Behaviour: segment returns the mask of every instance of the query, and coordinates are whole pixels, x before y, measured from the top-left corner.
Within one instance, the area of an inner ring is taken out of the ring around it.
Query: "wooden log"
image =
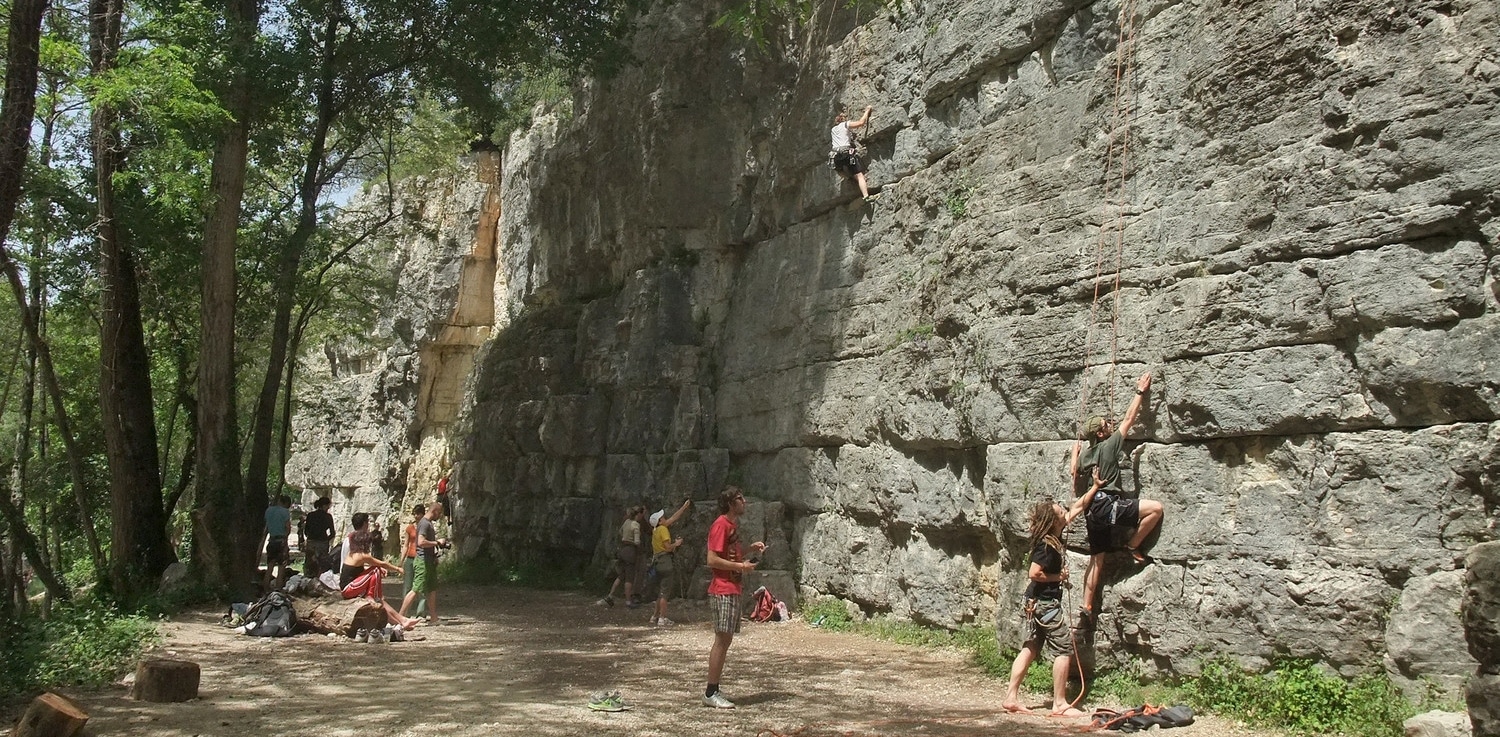
[[[307,599],[297,598],[292,602],[301,626],[319,633],[333,633],[343,636],[351,636],[359,629],[375,629],[384,627],[387,623],[386,615],[381,605],[367,598],[345,599],[315,598]]]
[[[144,660],[138,665],[132,695],[138,700],[160,703],[168,703],[188,701],[198,696],[201,674],[200,666],[194,662],[164,659]]]
[[[34,699],[19,722],[11,733],[12,737],[73,737],[82,729],[89,719],[88,715],[71,700],[56,693],[47,692]]]

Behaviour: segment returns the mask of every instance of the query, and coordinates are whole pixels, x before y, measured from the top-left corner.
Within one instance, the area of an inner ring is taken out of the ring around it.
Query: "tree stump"
[[[356,598],[352,599],[294,599],[293,604],[300,625],[319,633],[333,633],[343,636],[350,636],[359,629],[376,629],[384,627],[387,623],[386,615],[381,605],[370,599]]]
[[[72,737],[80,731],[89,719],[88,715],[69,699],[56,693],[48,692],[34,699],[19,722],[11,733],[12,737]]]
[[[162,659],[144,660],[138,665],[132,695],[138,700],[160,703],[168,703],[188,701],[198,696],[201,674],[199,665],[193,662]]]

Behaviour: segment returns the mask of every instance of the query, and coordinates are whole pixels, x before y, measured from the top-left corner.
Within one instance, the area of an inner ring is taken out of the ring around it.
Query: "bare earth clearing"
[[[669,614],[681,624],[660,630],[646,626],[647,611],[597,607],[587,595],[511,588],[446,589],[440,596],[441,626],[417,628],[424,641],[374,645],[311,635],[277,639],[247,638],[217,625],[217,614],[189,614],[163,626],[165,641],[153,654],[195,660],[203,666],[201,698],[183,705],[132,702],[123,687],[72,694],[90,714],[92,735],[319,735],[439,735],[446,737],[490,735],[851,735],[1006,735],[1018,737],[1076,734],[1083,721],[1005,715],[997,708],[1005,684],[983,675],[962,653],[894,645],[851,634],[826,632],[798,622],[764,625],[747,623],[731,649],[722,689],[740,708],[714,711],[699,704],[711,635],[706,610],[700,602],[675,602]],[[1184,737],[1263,734],[1211,717],[1172,733]],[[584,707],[591,691],[620,689],[630,710],[598,714]]]

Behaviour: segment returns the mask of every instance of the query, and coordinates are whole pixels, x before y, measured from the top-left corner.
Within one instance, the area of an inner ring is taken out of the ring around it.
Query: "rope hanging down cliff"
[[[1136,0],[1122,0],[1119,12],[1115,65],[1114,103],[1107,136],[1107,144],[1103,165],[1101,202],[1107,211],[1113,206],[1114,218],[1102,218],[1095,248],[1095,269],[1088,325],[1085,333],[1078,412],[1074,431],[1081,432],[1089,412],[1091,391],[1100,386],[1104,387],[1105,416],[1115,417],[1120,312],[1122,305],[1120,288],[1128,201],[1126,187],[1129,176],[1131,126],[1134,112],[1136,47]],[[1091,386],[1090,368],[1097,364],[1095,340],[1096,329],[1100,326],[1099,310],[1105,279],[1105,261],[1112,245],[1114,253],[1112,297],[1109,306],[1108,331],[1109,354],[1108,369],[1102,379]],[[1080,686],[1079,693],[1068,706],[1075,709],[1087,691],[1086,673],[1079,652],[1078,632],[1081,626],[1092,627],[1092,622],[1064,621],[1072,638],[1073,652],[1072,665],[1076,668]],[[1072,589],[1068,587],[1068,606],[1064,609],[1065,615],[1072,610]]]
[[[1103,163],[1101,204],[1106,212],[1113,210],[1113,216],[1102,218],[1096,243],[1092,298],[1082,354],[1084,358],[1080,381],[1080,396],[1076,427],[1081,427],[1093,403],[1091,395],[1102,388],[1105,411],[1097,413],[1109,417],[1116,416],[1116,372],[1119,355],[1119,326],[1121,307],[1121,280],[1128,201],[1126,188],[1130,173],[1130,145],[1134,112],[1136,49],[1136,0],[1123,0],[1119,15],[1119,29],[1116,49],[1113,109],[1107,134],[1107,146]],[[1103,363],[1104,347],[1100,327],[1107,323],[1109,369],[1099,381],[1091,381],[1090,368]],[[1100,304],[1109,275],[1105,271],[1106,258],[1111,249],[1114,257],[1107,319],[1100,316]]]

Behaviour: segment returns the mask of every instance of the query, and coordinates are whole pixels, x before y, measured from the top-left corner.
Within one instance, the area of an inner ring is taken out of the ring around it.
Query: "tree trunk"
[[[19,542],[21,549],[37,577],[53,597],[65,601],[69,599],[69,591],[42,556],[41,549],[35,537],[27,526],[21,511],[10,500],[10,490],[6,488],[0,496],[0,515],[6,522],[11,531],[12,537]]]
[[[236,291],[235,252],[246,171],[249,123],[253,107],[249,69],[258,22],[258,8],[255,0],[229,0],[225,3],[226,20],[231,36],[229,54],[235,69],[223,100],[232,119],[222,131],[213,158],[210,186],[211,209],[205,228],[202,258],[201,335],[199,366],[196,476],[198,489],[194,542],[207,581],[218,583],[243,598],[255,589],[256,546],[261,526],[252,515],[260,510],[246,505],[239,462],[234,376]]]
[[[130,602],[154,588],[153,584],[175,559],[166,532],[166,520],[163,507],[149,357],[144,336],[134,253],[124,241],[116,218],[113,179],[119,168],[120,145],[117,113],[110,105],[96,104],[91,119],[97,193],[97,236],[101,279],[100,348],[101,352],[100,407],[110,483],[112,538],[111,589],[121,601]],[[94,75],[101,76],[113,69],[120,45],[123,0],[90,0],[90,56]]]
[[[15,0],[11,6],[5,64],[5,90],[0,106],[0,269],[4,270],[17,303],[22,326],[41,364],[42,377],[56,414],[55,421],[63,437],[80,523],[96,568],[102,573],[108,570],[108,565],[94,528],[89,508],[87,475],[83,455],[74,438],[49,352],[40,335],[38,324],[17,264],[4,244],[9,237],[22,187],[36,102],[39,47],[42,22],[49,0]]]
[[[368,598],[342,599],[319,598],[315,599],[293,599],[293,606],[301,625],[321,634],[333,633],[343,636],[351,636],[359,629],[374,629],[383,628],[387,622],[386,614],[381,605]]]
[[[12,733],[12,737],[75,737],[88,721],[90,717],[72,701],[56,693],[49,692],[37,697],[30,705]]]
[[[295,307],[302,255],[318,227],[318,203],[323,187],[327,136],[339,109],[335,99],[333,59],[342,10],[335,4],[324,26],[322,62],[324,67],[317,94],[317,116],[298,191],[300,207],[297,225],[282,247],[276,266],[274,317],[269,356],[253,420],[251,450],[246,477],[246,495],[249,504],[264,506],[269,496],[266,487],[277,409],[277,397],[288,356],[292,312]]]
[[[152,659],[139,662],[136,672],[136,678],[132,688],[132,697],[138,700],[157,703],[169,703],[184,702],[197,698],[201,680],[201,667],[195,662],[167,659]]]

